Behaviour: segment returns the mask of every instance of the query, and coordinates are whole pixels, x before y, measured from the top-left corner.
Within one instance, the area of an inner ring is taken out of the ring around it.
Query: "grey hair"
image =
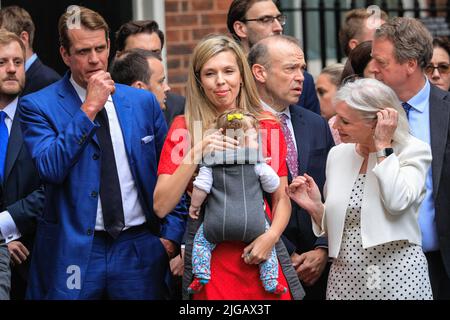
[[[408,121],[406,114],[396,94],[392,89],[376,79],[364,78],[352,82],[348,82],[341,87],[336,94],[334,103],[344,102],[352,109],[360,113],[365,119],[376,119],[378,112],[387,108],[394,108],[398,113],[398,125],[393,137],[394,141],[400,144],[404,144],[410,137]]]
[[[423,69],[428,65],[432,58],[433,54],[433,37],[424,25],[419,21],[417,19],[404,17],[396,17],[383,24],[380,28],[376,30],[374,38],[377,39],[386,39],[393,43],[394,49],[394,55],[398,63],[404,63],[410,59],[416,60],[420,68]]]
[[[338,88],[340,86],[342,73],[344,69],[344,65],[340,63],[336,63],[329,66],[328,66],[321,71],[320,74],[324,74],[328,75],[331,82],[332,83]]]
[[[279,41],[282,42],[289,43],[302,49],[301,45],[298,39],[294,37],[286,35],[273,35],[261,40],[254,45],[251,49],[249,53],[247,58],[249,66],[252,67],[256,64],[260,64],[267,68],[271,68],[271,58],[270,53],[269,46],[275,46],[275,43]]]

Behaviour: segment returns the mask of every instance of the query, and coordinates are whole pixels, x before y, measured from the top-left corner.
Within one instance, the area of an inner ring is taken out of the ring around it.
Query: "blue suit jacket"
[[[41,178],[45,182],[46,201],[43,215],[38,220],[33,259],[31,265],[29,282],[28,299],[77,299],[80,290],[68,288],[67,282],[72,270],[79,271],[81,287],[84,279],[94,235],[100,178],[99,144],[95,133],[98,125],[92,122],[80,108],[82,103],[70,82],[69,72],[64,78],[44,89],[21,99],[19,109],[24,139]],[[161,222],[153,212],[153,193],[156,182],[158,159],[168,129],[158,103],[154,95],[145,90],[139,90],[127,86],[116,84],[116,93],[112,96],[122,130],[129,164],[138,191],[140,203],[146,215],[147,223],[155,235],[155,241],[159,241],[158,236],[180,243],[185,227],[185,210],[180,206]],[[152,140],[144,144],[141,139],[148,136],[153,136]],[[162,277],[154,278],[155,282],[165,281]]]

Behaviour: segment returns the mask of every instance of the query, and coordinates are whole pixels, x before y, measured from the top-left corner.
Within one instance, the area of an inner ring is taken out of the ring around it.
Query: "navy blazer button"
[[[94,154],[92,157],[93,160],[98,160],[100,158],[98,154]]]
[[[91,197],[96,198],[98,196],[98,192],[94,191],[91,192]]]
[[[88,237],[89,236],[93,235],[93,230],[89,228],[86,233],[87,233]]]

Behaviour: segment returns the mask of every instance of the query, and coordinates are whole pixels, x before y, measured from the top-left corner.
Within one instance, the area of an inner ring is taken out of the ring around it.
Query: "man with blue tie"
[[[46,202],[44,213],[38,223],[34,255],[32,259],[27,297],[31,299],[164,299],[167,295],[167,286],[164,280],[169,268],[169,259],[175,255],[184,232],[186,211],[182,203],[164,220],[159,220],[153,211],[153,195],[159,156],[167,130],[164,118],[154,94],[115,83],[106,71],[110,46],[108,25],[98,13],[83,7],[69,7],[59,20],[60,52],[63,60],[70,70],[63,79],[40,91],[22,98],[19,107],[24,138],[40,175],[45,182]]]
[[[44,193],[40,179],[29,153],[24,144],[17,109],[18,100],[25,83],[25,48],[20,38],[14,34],[2,29],[0,33],[0,230],[6,242],[11,258],[12,269],[11,276],[11,299],[23,299],[25,294],[30,252],[32,248],[36,221],[36,217],[42,214],[44,202]]]
[[[264,108],[278,116],[287,145],[287,164],[289,171],[289,182],[294,177],[306,173],[314,178],[322,191],[325,180],[325,167],[328,153],[334,143],[329,126],[325,119],[311,111],[295,105],[303,89],[304,73],[306,65],[303,53],[297,39],[287,36],[276,35],[266,38],[255,44],[250,51],[248,58]],[[283,240],[291,256],[291,260],[304,287],[306,294],[305,299],[325,299],[325,294],[328,270],[327,265],[328,258],[327,243],[326,238],[317,238],[313,235],[311,220],[306,212],[292,201],[292,214],[288,225],[285,231]]]
[[[430,84],[424,73],[425,67],[429,64],[433,54],[432,36],[422,23],[412,18],[393,18],[383,25],[375,33],[375,38],[373,42],[372,55],[374,62],[374,71],[376,78],[391,87],[400,99],[408,117],[411,133],[421,140],[430,144],[433,158],[431,167],[426,180],[426,195],[419,212],[419,222],[422,234],[422,247],[427,258],[434,299],[450,299],[450,164],[450,94]]]

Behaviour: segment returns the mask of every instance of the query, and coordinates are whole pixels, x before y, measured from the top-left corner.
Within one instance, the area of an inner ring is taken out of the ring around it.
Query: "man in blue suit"
[[[320,116],[295,104],[302,92],[304,77],[303,73],[306,65],[303,53],[297,39],[287,36],[277,35],[260,40],[250,51],[248,59],[265,109],[279,116],[280,122],[287,145],[287,163],[289,171],[289,180],[296,176],[306,173],[315,179],[322,191],[325,180],[325,169],[328,152],[334,145],[333,139],[327,121]],[[310,216],[292,201],[292,214],[288,225],[285,231],[283,240],[291,256],[291,260],[304,287],[306,294],[305,299],[325,299],[328,254],[327,249],[327,242],[325,238],[316,238],[313,233]]]
[[[159,154],[168,129],[156,98],[151,93],[114,83],[106,71],[110,46],[109,29],[105,21],[98,13],[82,6],[62,14],[59,22],[60,52],[65,63],[70,69],[63,79],[40,91],[25,97],[21,100],[19,108],[24,139],[39,173],[45,184],[46,199],[44,212],[38,223],[27,298],[34,299],[163,299],[168,294],[164,279],[168,271],[169,258],[176,254],[176,244],[180,242],[185,226],[185,208],[180,204],[166,220],[159,220],[153,212],[153,193]]]

